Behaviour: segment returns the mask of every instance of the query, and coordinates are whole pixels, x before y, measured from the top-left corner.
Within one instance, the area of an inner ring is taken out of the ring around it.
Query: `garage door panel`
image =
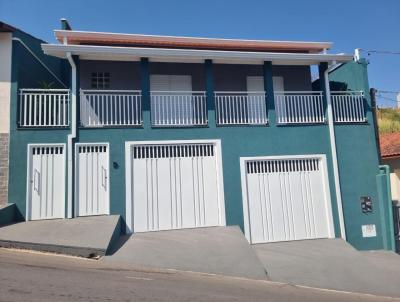
[[[133,179],[132,183],[133,221],[133,231],[138,232],[220,225],[218,182],[217,166],[212,144],[172,144],[170,145],[138,145],[133,148]],[[138,216],[143,215],[147,217],[148,222]],[[151,206],[144,207],[145,202]],[[142,162],[146,162],[145,166]]]
[[[133,218],[135,222],[135,231],[140,232],[145,231],[151,227],[148,224],[148,219],[149,215],[148,210],[148,204],[149,200],[147,184],[148,184],[146,171],[147,171],[146,159],[137,159],[133,168],[133,183],[135,183],[135,190],[133,190],[133,199],[137,201],[137,202],[133,211]],[[142,172],[145,171],[145,173]]]
[[[245,161],[242,167],[245,171],[246,178],[244,184],[246,188],[244,200],[247,204],[249,220],[248,224],[248,238],[253,243],[297,240],[329,237],[330,235],[328,201],[325,189],[324,177],[321,167],[321,159],[304,157],[291,159],[257,159]]]
[[[321,238],[325,234],[329,232],[328,225],[325,221],[329,220],[327,207],[322,203],[317,201],[323,200],[325,194],[324,190],[313,190],[313,205],[316,213],[322,213],[315,216],[315,226],[316,237]],[[320,178],[317,177],[317,175],[310,175],[311,188],[315,187],[318,188],[324,188],[324,185]]]
[[[203,210],[202,210],[205,222],[202,224],[209,225],[219,225],[219,218],[221,214],[219,207],[219,195],[215,193],[218,192],[218,178],[216,173],[207,173],[207,171],[217,171],[216,160],[212,157],[203,157],[202,160],[201,169],[201,173],[202,183],[201,187],[203,191],[202,198],[202,204]]]
[[[271,195],[270,201],[271,213],[275,221],[279,221],[282,223],[275,223],[273,227],[274,232],[273,233],[273,241],[282,241],[286,240],[287,227],[286,210],[283,198],[283,192],[282,192],[280,176],[279,174],[270,174],[269,177],[270,185],[269,183],[270,197]]]
[[[89,179],[88,172],[87,166],[88,167],[87,155],[85,156],[80,156],[79,161],[80,161],[80,165],[85,168],[80,171],[79,180],[77,185],[78,197],[78,202],[81,200],[85,200],[87,197],[87,192],[92,190],[87,190],[87,189],[89,185],[87,180]],[[78,213],[79,216],[82,216],[83,214],[87,209],[84,209],[83,206],[79,205],[78,208],[79,208]]]
[[[171,185],[169,189],[170,191],[172,203],[171,202],[172,224],[171,229],[177,229],[182,227],[182,209],[181,204],[182,204],[180,191],[181,192],[180,186],[181,184],[180,176],[179,159],[175,158],[170,158],[168,159],[170,166],[170,170],[169,172],[171,176],[170,180]]]
[[[264,202],[261,197],[261,193],[259,190],[259,175],[255,174],[250,174],[252,175],[248,175],[248,185],[249,203],[249,207],[253,209],[250,213],[250,222],[252,230],[254,230],[251,235],[252,235],[252,240],[254,243],[263,242],[264,238],[265,226],[263,219],[262,203]]]
[[[157,198],[158,202],[158,228],[161,230],[166,230],[171,229],[174,227],[172,223],[173,219],[174,219],[172,215],[174,211],[175,205],[173,205],[171,190],[172,185],[171,181],[170,164],[169,160],[157,160],[157,175],[158,177],[157,182],[158,188],[157,192],[158,194]]]
[[[194,178],[194,173],[192,163],[192,158],[180,158],[180,175],[181,179],[182,211],[182,228],[191,228],[196,226],[195,203],[196,202],[195,198],[195,194],[194,185],[195,187]]]
[[[304,195],[303,197],[304,188],[300,186],[296,185],[291,185],[292,194],[292,198],[293,212],[297,214],[294,217],[294,222],[295,226],[294,235],[296,239],[304,239],[308,237],[307,233],[309,233],[308,228],[309,230],[307,211],[306,207],[304,203]],[[298,171],[291,174],[291,180],[293,184],[297,184],[301,183],[301,175]]]

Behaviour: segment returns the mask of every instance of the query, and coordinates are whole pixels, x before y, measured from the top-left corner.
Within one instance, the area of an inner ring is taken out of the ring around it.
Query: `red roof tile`
[[[394,133],[380,134],[380,146],[381,154],[382,158],[399,157],[400,157],[400,132],[396,132]]]

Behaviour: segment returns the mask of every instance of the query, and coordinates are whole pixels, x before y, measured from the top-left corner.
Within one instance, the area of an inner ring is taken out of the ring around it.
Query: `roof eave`
[[[58,57],[65,58],[68,52],[75,55],[84,56],[94,55],[108,57],[109,59],[121,57],[137,57],[160,58],[188,58],[201,60],[210,59],[216,60],[220,59],[236,61],[244,60],[255,61],[271,61],[275,62],[294,61],[299,61],[307,63],[305,64],[316,62],[341,63],[353,60],[353,55],[337,54],[281,53],[269,52],[255,52],[233,51],[200,50],[188,49],[175,49],[153,48],[126,47],[106,46],[78,45],[47,44],[42,44],[42,48],[46,54]]]

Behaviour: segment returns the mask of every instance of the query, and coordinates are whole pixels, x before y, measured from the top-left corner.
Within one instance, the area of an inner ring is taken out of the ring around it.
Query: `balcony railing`
[[[151,91],[151,118],[152,126],[198,126],[207,125],[208,122],[206,100],[205,92],[198,92],[194,91],[182,92],[158,91]]]
[[[282,92],[275,92],[275,105],[276,119],[278,124],[304,124],[323,123],[325,120],[323,105],[323,96],[321,91],[284,91]]]
[[[331,94],[332,106],[333,110],[334,122],[339,123],[356,123],[365,122],[366,120],[364,104],[364,96],[363,92],[359,91],[352,91],[338,92],[332,91]]]
[[[138,126],[142,124],[142,116],[141,93],[140,91],[130,90],[81,90],[80,95],[80,122],[83,127],[104,127],[127,126]]]
[[[267,116],[265,92],[215,92],[216,114],[216,123],[219,125],[260,125],[267,124]]]
[[[19,116],[19,127],[65,127],[69,125],[69,89],[20,89]]]

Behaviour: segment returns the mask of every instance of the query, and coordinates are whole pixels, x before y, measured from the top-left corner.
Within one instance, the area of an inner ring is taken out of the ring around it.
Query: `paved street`
[[[165,301],[308,301],[396,301],[394,299],[372,296],[325,291],[263,281],[245,280],[225,277],[200,275],[193,273],[141,270],[124,267],[111,266],[97,261],[53,255],[48,255],[26,252],[0,249],[0,301]]]

